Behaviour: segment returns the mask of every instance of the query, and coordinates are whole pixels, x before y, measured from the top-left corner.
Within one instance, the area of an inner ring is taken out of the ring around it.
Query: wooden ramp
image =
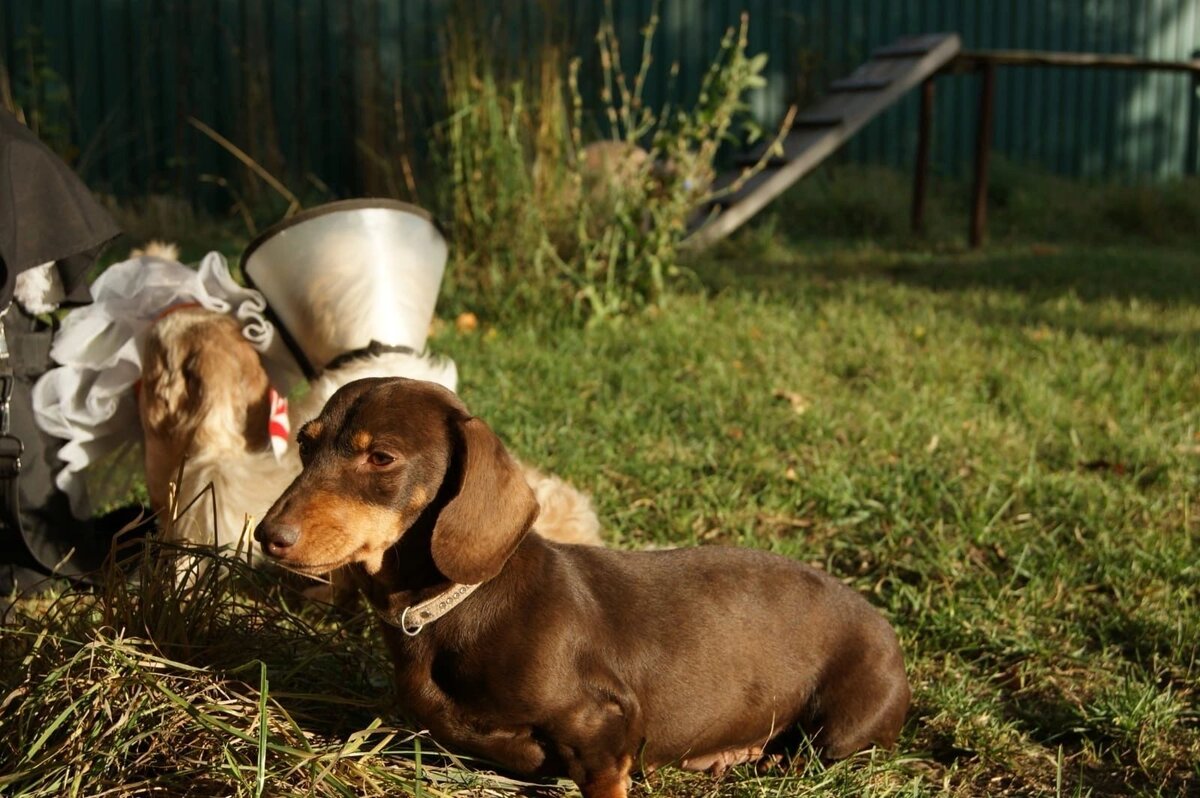
[[[765,169],[728,194],[721,197],[698,213],[692,224],[693,231],[684,243],[688,248],[703,248],[729,235],[776,197],[810,171],[871,120],[956,57],[962,47],[960,37],[953,32],[903,38],[873,52],[871,58],[847,77],[833,82],[829,88],[829,95],[816,105],[796,116],[790,132],[783,141],[783,155],[771,160]],[[745,168],[757,162],[765,150],[761,149],[740,159],[735,169],[718,177],[713,189],[719,192],[735,185]]]

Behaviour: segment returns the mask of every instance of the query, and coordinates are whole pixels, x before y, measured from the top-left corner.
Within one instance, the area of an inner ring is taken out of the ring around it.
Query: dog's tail
[[[558,542],[589,545],[602,545],[599,522],[589,497],[558,477],[544,474],[531,466],[521,464],[525,480],[534,491],[540,509],[533,526],[534,531],[546,538]]]
[[[130,258],[142,256],[159,258],[164,260],[179,261],[180,253],[179,246],[175,243],[155,239],[149,241],[143,246],[139,248],[135,248],[130,251]]]

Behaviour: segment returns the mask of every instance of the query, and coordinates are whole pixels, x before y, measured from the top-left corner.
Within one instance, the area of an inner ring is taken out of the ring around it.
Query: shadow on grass
[[[1151,315],[1146,324],[1097,312],[1096,304],[1115,301],[1134,311],[1139,304],[1165,308],[1200,307],[1200,258],[1194,252],[1176,249],[1139,250],[1134,248],[1072,249],[1025,247],[1014,250],[939,253],[886,251],[863,246],[817,250],[793,258],[759,257],[751,250],[745,258],[735,257],[730,243],[716,257],[693,265],[701,288],[711,294],[729,293],[765,296],[777,301],[810,304],[845,295],[850,285],[873,282],[910,287],[939,296],[964,299],[954,307],[987,327],[1041,328],[1148,347],[1179,341],[1192,345],[1200,345],[1200,327],[1168,328]]]
[[[702,286],[711,291],[811,293],[813,289],[850,280],[876,280],[928,289],[935,292],[992,291],[1019,294],[1041,302],[1071,295],[1085,302],[1115,299],[1119,301],[1141,300],[1171,305],[1200,304],[1200,255],[1188,249],[1104,248],[1041,246],[984,250],[980,252],[883,250],[861,242],[820,242],[793,258],[781,258],[754,245],[740,255],[735,241],[723,246],[715,256],[693,265]]]

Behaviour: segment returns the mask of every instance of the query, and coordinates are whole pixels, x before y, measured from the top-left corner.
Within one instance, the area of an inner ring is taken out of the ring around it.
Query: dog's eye
[[[368,456],[368,461],[371,465],[381,467],[389,465],[394,462],[395,458],[391,455],[382,451],[373,451]]]

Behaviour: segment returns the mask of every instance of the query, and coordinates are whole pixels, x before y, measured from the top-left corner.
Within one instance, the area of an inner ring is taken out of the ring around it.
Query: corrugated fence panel
[[[299,192],[403,194],[409,177],[397,164],[402,153],[415,163],[429,154],[425,131],[436,120],[446,20],[474,10],[496,50],[526,60],[545,41],[566,39],[567,49],[582,58],[581,83],[588,97],[598,97],[601,81],[594,36],[606,13],[603,1],[505,0],[496,4],[469,0],[6,0],[0,4],[0,59],[19,105],[38,114],[43,136],[53,141],[93,185],[124,195],[183,188],[205,201],[229,201],[231,191],[263,189],[218,184],[235,169],[232,157],[190,125],[191,117],[215,128]],[[748,12],[750,50],[769,53],[768,85],[749,100],[755,117],[771,126],[791,104],[817,99],[829,81],[847,73],[879,46],[908,33],[958,30],[968,49],[1000,48],[1103,52],[1183,60],[1200,47],[1200,1],[1180,0],[633,0],[612,5],[623,65],[632,79],[641,58],[641,32],[653,13],[660,17],[645,94],[648,103],[691,103],[723,34]],[[1180,175],[1188,147],[1190,78],[1182,74],[1021,67],[998,70],[994,148],[1014,161],[1032,163],[1063,174],[1125,179],[1161,179]],[[944,173],[963,173],[971,161],[978,104],[976,75],[957,75],[938,79],[934,163]],[[909,95],[850,141],[838,159],[908,167],[915,146],[916,98]],[[596,135],[608,132],[605,119],[592,114],[588,126]]]

